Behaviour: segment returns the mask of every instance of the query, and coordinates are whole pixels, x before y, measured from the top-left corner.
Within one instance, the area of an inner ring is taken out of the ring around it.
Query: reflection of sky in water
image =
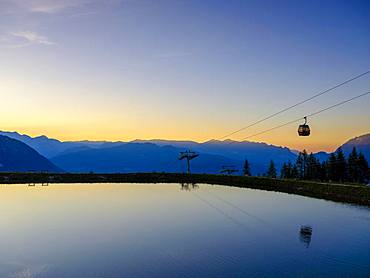
[[[190,186],[188,190],[181,190],[181,185],[129,185],[108,184],[104,185],[52,185],[48,187],[0,186],[0,212],[1,216],[0,243],[0,277],[164,277],[198,277],[215,276],[244,277],[248,276],[279,277],[347,276],[368,277],[370,273],[370,251],[370,213],[368,209],[287,194],[209,185]],[[309,245],[302,243],[301,226],[313,227]]]

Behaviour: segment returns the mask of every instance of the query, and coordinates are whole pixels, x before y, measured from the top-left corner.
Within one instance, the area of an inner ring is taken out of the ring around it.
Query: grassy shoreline
[[[249,188],[288,193],[329,200],[339,202],[370,206],[370,187],[359,185],[347,185],[317,182],[313,181],[288,180],[257,177],[231,176],[203,174],[192,174],[192,175],[173,173],[143,173],[121,174],[99,174],[45,173],[0,173],[0,184],[56,183],[197,183],[214,184],[228,186]]]

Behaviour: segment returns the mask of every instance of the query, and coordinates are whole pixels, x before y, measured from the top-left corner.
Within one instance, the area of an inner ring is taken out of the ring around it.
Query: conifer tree
[[[304,168],[304,164],[303,157],[301,152],[299,152],[296,162],[297,175],[297,179],[298,178],[302,179],[303,178]]]
[[[303,150],[303,152],[300,152],[297,158],[296,164],[298,173],[298,178],[303,179],[305,179],[307,174],[307,158],[308,158],[306,150]]]
[[[307,158],[307,161],[306,179],[319,179],[319,163],[313,154],[312,152]]]
[[[296,179],[298,178],[298,172],[297,167],[295,164],[292,168],[291,174],[291,178]]]
[[[289,176],[287,163],[284,162],[282,166],[281,171],[280,178],[285,179],[283,178],[288,178],[288,176]]]
[[[368,163],[362,152],[360,152],[358,156],[358,160],[359,176],[359,181],[360,183],[364,183],[369,177],[369,168]]]
[[[286,175],[287,173],[287,178],[293,178],[293,172],[292,174],[293,170],[293,167],[291,161],[289,161],[287,165],[287,170],[285,171],[287,171]]]
[[[335,181],[339,180],[336,178],[338,177],[337,174],[336,170],[337,170],[336,166],[336,162],[337,158],[335,153],[331,153],[327,162],[327,172],[328,180],[331,181]]]
[[[337,175],[337,179],[341,182],[345,181],[347,178],[347,163],[343,152],[341,148],[340,147],[337,151],[336,158],[337,160],[335,164],[336,171]]]
[[[322,181],[327,181],[328,179],[328,177],[327,162],[325,161],[321,163],[320,168],[319,179]]]
[[[355,147],[353,147],[352,151],[349,156],[348,159],[348,180],[352,182],[358,182],[359,180],[359,169],[358,156],[357,151]]]
[[[273,161],[271,159],[270,163],[269,168],[266,175],[268,176],[266,177],[272,178],[276,178],[277,176],[275,165]]]
[[[249,163],[247,159],[246,158],[244,164],[243,168],[243,172],[244,176],[251,176],[250,167]]]

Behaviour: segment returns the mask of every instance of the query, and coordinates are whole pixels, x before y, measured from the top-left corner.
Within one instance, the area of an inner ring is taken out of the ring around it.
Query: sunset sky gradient
[[[370,69],[370,1],[312,1],[162,0],[67,0],[0,0],[0,91],[1,97],[0,130],[16,131],[34,136],[42,134],[62,140],[116,140],[151,139],[155,138],[202,141],[218,138],[345,80]],[[350,138],[370,131],[370,95],[308,120],[312,130],[312,136],[305,138],[298,137],[296,124],[250,139],[298,149],[331,151]],[[370,90],[370,74],[350,84],[252,128],[234,135],[232,139],[239,140],[249,135],[321,109]]]

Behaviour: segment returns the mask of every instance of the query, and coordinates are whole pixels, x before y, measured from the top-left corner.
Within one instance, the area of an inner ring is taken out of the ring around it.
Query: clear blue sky
[[[63,140],[91,139],[96,140],[129,140],[137,138],[189,139],[199,141],[217,138],[355,75],[370,69],[370,1],[307,1],[159,0],[103,0],[0,0],[0,91],[2,99],[2,108],[0,112],[0,125],[2,130],[15,130],[33,135],[43,134]],[[370,96],[309,120],[314,132],[310,138],[298,138],[295,125],[257,137],[252,140],[312,150],[330,150],[349,138],[370,131]],[[342,100],[370,90],[370,75],[348,86],[254,128],[235,135],[232,139],[240,139],[259,131],[304,115]]]

